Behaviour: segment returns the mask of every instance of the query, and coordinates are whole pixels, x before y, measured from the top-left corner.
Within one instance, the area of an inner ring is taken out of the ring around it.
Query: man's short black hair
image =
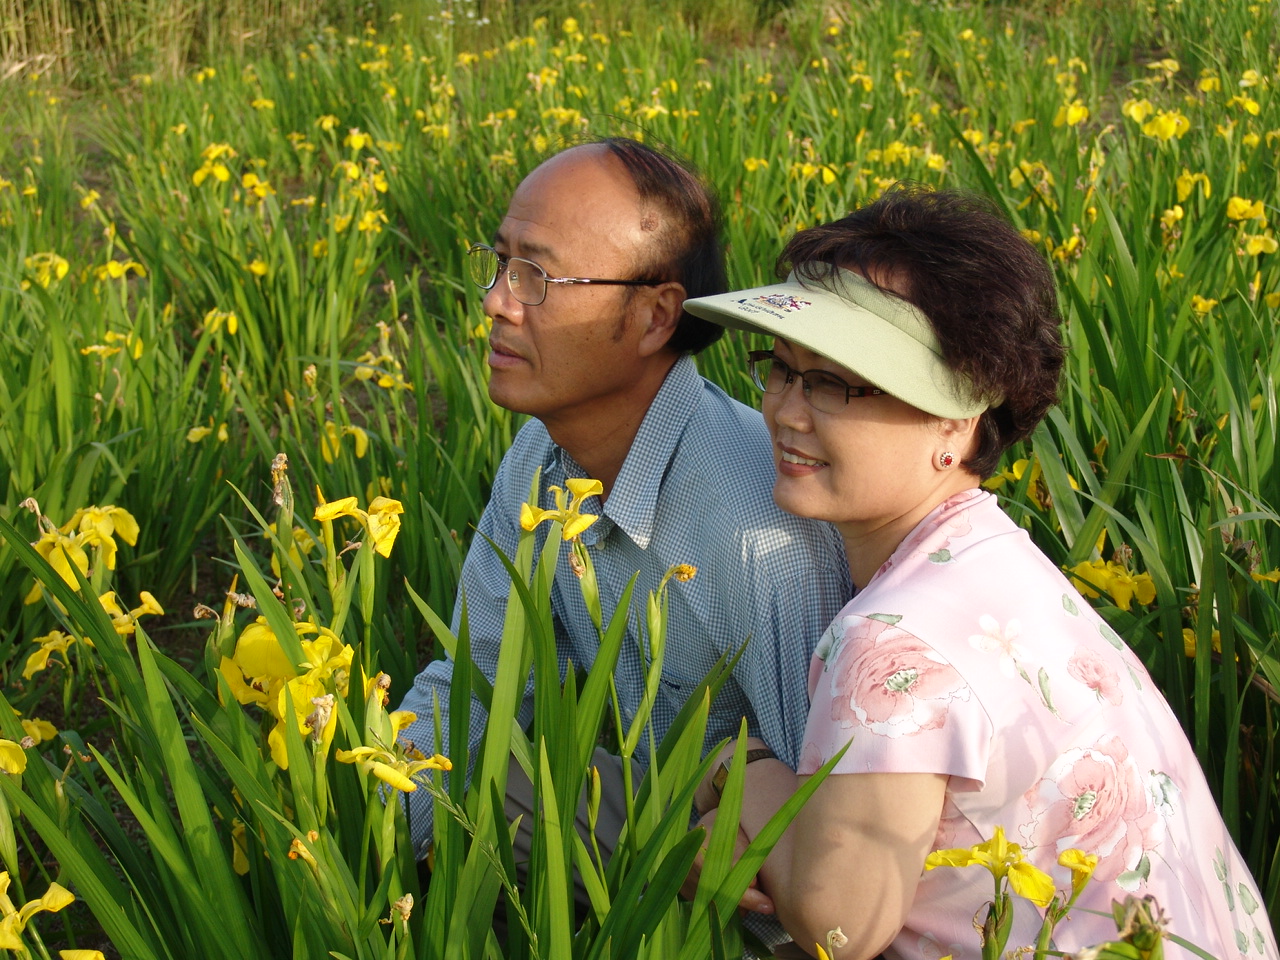
[[[689,299],[725,292],[728,288],[721,234],[721,214],[714,193],[686,163],[639,141],[624,137],[610,137],[597,141],[622,163],[632,180],[642,203],[656,206],[664,215],[653,242],[654,260],[638,279],[681,282]],[[682,311],[681,317],[667,347],[681,353],[697,353],[721,337],[725,328]]]

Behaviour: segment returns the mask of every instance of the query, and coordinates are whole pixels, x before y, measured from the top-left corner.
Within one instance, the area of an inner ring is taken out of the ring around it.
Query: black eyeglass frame
[[[543,279],[542,296],[535,301],[522,299],[515,289],[509,287],[516,300],[525,305],[537,306],[545,301],[548,284],[581,285],[646,286],[657,286],[668,281],[635,280],[574,277],[551,277],[538,263],[522,257],[504,257],[488,244],[476,243],[468,249],[468,260],[473,262],[476,255],[483,252],[491,254],[495,259],[495,270],[487,284],[481,282],[472,270],[471,279],[483,290],[492,290],[501,275],[509,272],[509,265],[513,261],[527,264],[538,272]]]
[[[805,399],[812,405],[813,384],[810,375],[818,375],[843,387],[845,392],[844,402],[846,406],[851,399],[888,395],[887,391],[871,386],[851,386],[840,377],[826,371],[815,369],[800,371],[793,368],[771,351],[767,350],[755,350],[747,354],[749,372],[754,385],[764,393],[778,395],[799,378]],[[761,378],[759,364],[769,360],[779,365],[787,374],[780,390],[769,391],[767,381]]]

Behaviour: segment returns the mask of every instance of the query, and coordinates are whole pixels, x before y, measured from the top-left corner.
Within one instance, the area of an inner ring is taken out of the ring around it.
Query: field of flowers
[[[76,91],[30,61],[0,82],[0,539],[0,729],[0,861],[20,905],[61,877],[87,903],[27,927],[29,949],[110,941],[123,957],[486,956],[484,911],[506,901],[515,956],[600,956],[608,937],[572,938],[572,905],[556,893],[567,863],[585,866],[568,830],[547,841],[545,882],[518,896],[507,884],[488,794],[448,787],[454,816],[430,892],[421,892],[396,805],[383,806],[377,784],[445,762],[394,753],[395,706],[422,661],[457,642],[446,630],[459,568],[492,474],[518,423],[486,400],[486,322],[461,260],[470,242],[489,239],[518,180],[550,152],[581,136],[627,134],[666,144],[698,165],[723,198],[733,282],[762,283],[792,231],[848,211],[902,177],[989,194],[1056,265],[1071,351],[1062,404],[991,485],[1147,664],[1185,726],[1273,916],[1280,915],[1280,793],[1275,743],[1280,711],[1280,397],[1280,255],[1274,223],[1280,187],[1280,3],[1270,0],[954,4],[869,0],[850,13],[800,0],[748,41],[637,5],[581,3],[545,17],[508,10],[489,21],[464,1],[409,20],[393,13],[353,33],[321,28],[299,45]],[[599,874],[593,929],[662,956],[723,950],[741,871],[710,869],[720,887],[678,914],[670,881],[695,851],[675,825],[701,737],[669,745],[670,777],[646,794],[631,855]],[[575,797],[609,698],[599,669],[575,692],[548,681],[531,764]],[[482,690],[500,724],[522,663],[541,662],[545,576],[530,551],[515,563],[532,578],[511,675]],[[702,372],[751,403],[741,341],[727,339],[699,359]],[[609,902],[642,886],[654,892],[650,913],[610,914]],[[500,787],[496,745],[476,767]],[[661,595],[649,601],[654,638],[665,628]]]

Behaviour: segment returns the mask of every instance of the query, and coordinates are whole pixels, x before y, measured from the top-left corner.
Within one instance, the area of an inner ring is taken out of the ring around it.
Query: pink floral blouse
[[[1273,932],[1255,884],[1229,835],[1194,754],[1177,720],[1136,656],[986,493],[975,489],[947,499],[917,527],[834,621],[818,644],[810,672],[811,707],[799,773],[812,773],[847,743],[851,745],[833,772],[941,773],[950,777],[934,849],[970,847],[989,839],[997,826],[1064,889],[1070,872],[1056,864],[1060,851],[1074,847],[1100,857],[1093,880],[1055,936],[1057,949],[1072,952],[1116,937],[1111,900],[1153,894],[1169,919],[1169,930],[1221,958],[1278,958]],[[972,922],[991,897],[991,875],[981,866],[924,872],[907,923],[885,954],[915,960],[979,957],[979,939]],[[1034,944],[1041,917],[1031,902],[1017,899],[1010,948]],[[1168,942],[1169,956],[1193,956]]]

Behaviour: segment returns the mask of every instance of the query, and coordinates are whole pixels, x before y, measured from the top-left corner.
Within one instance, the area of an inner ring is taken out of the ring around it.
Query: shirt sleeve
[[[467,614],[471,659],[492,683],[495,677],[511,580],[488,540],[492,540],[508,557],[514,556],[519,539],[519,504],[527,498],[531,473],[521,478],[510,466],[510,454],[498,469],[490,499],[482,515],[463,566],[451,627],[456,636],[459,630],[464,602]],[[438,703],[442,733],[447,742],[450,725],[450,693],[455,664],[452,657],[430,661],[418,674],[399,709],[413,711],[418,718],[401,733],[401,740],[411,740],[424,754],[451,753],[435,741],[435,708]],[[404,794],[413,842],[419,857],[423,856],[432,837],[434,808],[430,792],[422,789]],[[471,696],[467,749],[468,763],[466,774],[469,779],[479,745],[483,738],[487,714],[477,697]],[[519,714],[519,722],[526,725],[532,716],[532,683],[526,689]]]
[[[839,773],[935,773],[985,783],[994,726],[976,693],[950,661],[929,644],[891,622],[897,618],[851,614],[832,626],[831,646],[813,659],[810,673],[811,703],[799,773],[811,773],[848,743],[849,747],[832,772]]]

